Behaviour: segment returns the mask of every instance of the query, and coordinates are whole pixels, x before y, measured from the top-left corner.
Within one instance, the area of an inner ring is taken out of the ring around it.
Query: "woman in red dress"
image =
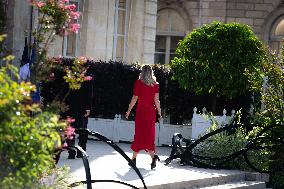
[[[142,71],[138,80],[135,81],[133,92],[133,96],[130,102],[129,107],[125,115],[126,118],[128,119],[130,113],[134,105],[138,102],[136,110],[135,125],[135,129],[134,140],[131,146],[131,148],[133,151],[132,161],[136,164],[136,157],[140,150],[144,150],[148,152],[152,158],[151,169],[156,168],[156,161],[161,159],[155,154],[155,131],[156,111],[158,111],[159,118],[161,118],[161,111],[159,97],[159,86],[155,79],[152,69],[149,65],[142,66]]]

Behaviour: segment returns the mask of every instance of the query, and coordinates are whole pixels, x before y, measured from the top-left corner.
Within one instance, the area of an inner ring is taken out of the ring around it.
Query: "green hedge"
[[[135,80],[138,79],[142,65],[138,64],[125,64],[121,62],[115,62],[111,61],[107,62],[99,61],[88,61],[89,71],[94,77],[94,84],[93,91],[94,89],[93,109],[91,113],[91,117],[114,118],[114,114],[124,114],[128,107],[128,105],[132,96],[133,85]],[[204,107],[210,107],[210,95],[196,95],[180,88],[177,82],[171,79],[173,74],[169,67],[161,65],[153,65],[154,73],[160,86],[160,96],[161,106],[166,115],[171,115],[171,124],[181,124],[192,118],[193,108],[196,107],[200,110]],[[54,81],[44,82],[42,86],[42,95],[47,103],[49,102],[55,97],[60,90],[62,94],[65,94],[67,90],[67,85],[62,78],[63,74],[59,69],[56,72]],[[215,113],[221,115],[224,108],[230,111],[233,109],[237,110],[241,108],[248,109],[249,105],[249,98],[240,97],[230,100],[226,99],[223,97],[219,97],[217,101],[217,108]],[[63,65],[71,65],[72,59],[63,59]],[[134,118],[134,110],[130,119]]]

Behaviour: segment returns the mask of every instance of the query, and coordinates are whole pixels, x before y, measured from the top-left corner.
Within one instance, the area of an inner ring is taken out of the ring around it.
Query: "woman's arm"
[[[128,119],[130,113],[138,98],[138,96],[133,95],[131,100],[127,111],[125,115],[126,119]]]
[[[159,93],[155,93],[154,101],[156,108],[158,112],[159,117],[161,118],[161,110],[160,106]]]

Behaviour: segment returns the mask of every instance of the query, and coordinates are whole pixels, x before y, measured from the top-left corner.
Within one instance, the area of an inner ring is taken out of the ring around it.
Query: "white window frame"
[[[165,54],[165,64],[169,64],[170,62],[170,55],[175,53],[171,53],[170,51],[171,45],[171,38],[174,37],[180,37],[184,38],[185,36],[184,34],[176,32],[158,32],[157,31],[156,36],[161,36],[166,37],[166,41]],[[165,53],[161,52],[156,51],[156,46],[155,49],[155,54],[163,54]]]
[[[281,43],[283,40],[283,38],[284,36],[280,35],[275,35],[275,32],[276,28],[281,21],[284,20],[284,15],[283,15],[279,17],[274,21],[274,22],[270,30],[269,35],[269,37],[268,44],[270,48],[274,42],[275,44],[275,42],[278,43],[278,50],[277,48],[276,52],[280,52],[279,51],[281,47]]]
[[[67,50],[68,40],[67,36],[64,36],[63,39],[62,56],[65,57],[72,57],[74,56],[67,56]],[[79,39],[79,32],[81,31],[78,31],[78,33],[74,33],[75,37],[75,48],[74,46],[75,50],[74,57],[76,57],[78,56]],[[73,2],[77,3],[77,11],[81,12],[80,11],[80,6],[81,0],[71,0],[65,4],[72,4]],[[77,18],[77,23],[79,23],[79,22],[80,17],[78,20]]]
[[[129,0],[125,0],[125,8],[120,8],[119,5],[119,0],[115,0],[115,11],[114,28],[113,46],[112,60],[118,60],[116,54],[117,54],[117,48],[116,50],[117,45],[117,41],[118,37],[123,37],[123,58],[122,56],[120,60],[125,61],[125,60],[127,56],[127,41],[128,25],[129,17],[128,19],[129,11]],[[119,11],[125,11],[125,19],[124,32],[123,36],[122,34],[118,34],[118,19],[119,15],[118,14]]]
[[[156,31],[156,36],[161,36],[166,37],[166,41],[165,54],[165,64],[169,64],[170,62],[170,55],[175,53],[171,53],[170,51],[171,45],[171,37],[180,37],[184,38],[185,37],[185,33],[178,32],[174,31],[171,31],[172,25],[171,27],[172,21],[172,17],[168,17],[169,19],[169,24],[167,30],[168,31]],[[155,55],[158,54],[163,54],[165,53],[161,52],[156,51],[156,46],[155,48]],[[154,62],[157,63],[159,62]]]

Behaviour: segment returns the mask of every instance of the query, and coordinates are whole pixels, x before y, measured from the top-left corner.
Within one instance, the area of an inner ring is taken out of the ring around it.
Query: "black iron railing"
[[[257,135],[249,140],[243,148],[230,154],[216,157],[212,157],[199,155],[195,153],[195,148],[200,144],[207,140],[214,135],[226,132],[229,135],[233,134],[237,128],[241,126],[240,124],[238,125],[235,121],[230,124],[215,130],[209,133],[202,136],[196,140],[187,139],[183,138],[180,133],[175,133],[172,138],[172,148],[170,156],[164,161],[167,166],[173,159],[179,158],[181,164],[185,165],[189,165],[202,168],[209,168],[218,169],[227,168],[226,165],[227,162],[231,161],[240,156],[244,157],[246,163],[255,171],[262,173],[269,173],[275,171],[261,165],[261,161],[254,165],[252,157],[250,155],[250,153],[256,150],[268,150],[273,151],[273,149],[277,148],[284,145],[284,136],[276,138],[271,137],[271,134],[268,134],[276,131],[276,129],[284,126],[277,124],[268,126],[259,131]],[[267,156],[265,153],[263,156]]]
[[[85,184],[87,185],[87,189],[92,189],[92,183],[96,183],[103,182],[105,183],[110,182],[128,186],[131,188],[137,189],[139,188],[135,186],[121,181],[113,180],[92,180],[90,168],[89,163],[86,152],[81,148],[77,146],[70,146],[72,147],[67,147],[67,149],[79,150],[83,153],[82,159],[85,170],[86,176],[86,180],[76,182],[69,185],[71,187],[75,187],[79,185],[80,184]],[[94,139],[96,138],[104,142],[110,146],[126,159],[139,177],[143,184],[144,188],[144,189],[148,189],[143,178],[139,170],[133,162],[124,152],[124,151],[111,140],[97,132],[91,131],[87,129],[79,129],[75,131],[77,132],[75,133],[81,133],[83,132],[89,136],[92,138],[88,138],[90,140],[96,140]]]

